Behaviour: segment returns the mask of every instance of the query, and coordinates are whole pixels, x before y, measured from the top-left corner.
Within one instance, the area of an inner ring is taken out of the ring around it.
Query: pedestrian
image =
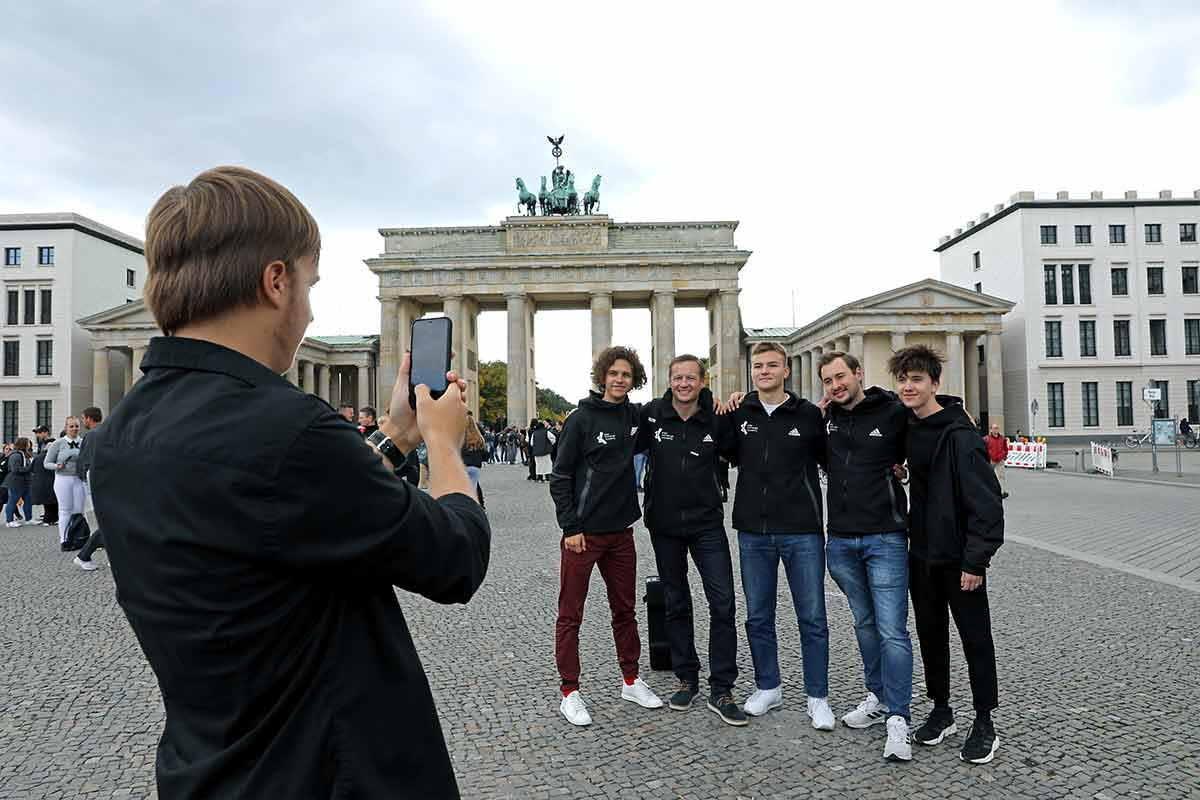
[[[13,448],[7,459],[7,473],[4,479],[4,486],[8,491],[5,506],[5,520],[8,527],[13,528],[22,526],[21,513],[22,508],[24,513],[24,524],[30,524],[33,520],[32,485],[33,453],[31,441],[26,437],[19,437],[13,444]]]
[[[960,751],[960,759],[973,763],[990,763],[1000,743],[990,714],[998,705],[997,670],[985,576],[992,557],[1003,542],[1004,516],[1000,488],[988,461],[987,451],[957,397],[937,395],[944,357],[924,345],[912,345],[894,353],[887,366],[897,382],[901,401],[913,414],[908,427],[906,449],[910,479],[910,591],[925,674],[926,693],[935,705],[927,719],[912,735],[918,744],[934,746],[958,730],[950,703],[949,620],[953,616],[967,663],[975,716],[970,732]]]
[[[99,408],[92,406],[84,409],[81,413],[83,431],[83,441],[79,448],[79,454],[75,463],[76,475],[83,486],[85,499],[83,512],[89,527],[89,538],[73,559],[73,564],[85,571],[93,571],[99,568],[92,558],[94,551],[105,544],[105,538],[94,511],[94,503],[90,489],[90,473],[95,454],[95,447],[99,437],[95,436],[95,430],[101,425],[103,414]]]
[[[346,419],[350,423],[355,426],[356,422],[356,412],[354,404],[344,403],[339,405],[338,409],[338,413]]]
[[[36,505],[42,505],[43,515],[40,522],[45,525],[58,525],[58,509],[57,498],[53,489],[55,473],[45,468],[45,458],[50,446],[54,441],[47,426],[42,425],[35,428],[36,446],[32,484],[32,502]]]
[[[1005,500],[1009,496],[1005,488],[1005,476],[1008,441],[1002,434],[998,423],[991,423],[989,433],[984,439],[987,449],[988,457],[1001,490],[1001,498]]]
[[[477,489],[482,466],[486,455],[486,443],[477,426],[469,417],[466,429],[464,442],[461,454],[474,493]]]
[[[0,507],[7,503],[8,491],[3,485],[8,473],[8,468],[7,461],[12,452],[13,448],[12,443],[4,443],[2,449],[0,457]]]
[[[549,482],[553,464],[551,453],[556,440],[554,433],[549,428],[549,423],[535,420],[536,425],[531,427],[530,443],[531,461],[536,482]]]
[[[399,603],[397,588],[443,603],[467,603],[484,578],[490,551],[490,531],[459,458],[466,418],[465,384],[450,372],[441,399],[418,385],[415,415],[408,404],[410,357],[403,356],[391,395],[389,425],[369,440],[375,452],[321,399],[298,389],[284,378],[312,319],[310,292],[319,277],[320,231],[305,207],[280,184],[244,168],[220,166],[166,192],[149,213],[146,226],[146,305],[165,336],[151,339],[139,379],[98,431],[91,476],[96,513],[103,530],[117,598],[154,673],[167,715],[156,758],[157,795],[164,798],[323,797],[458,798],[459,793],[429,684]],[[430,494],[417,492],[393,473],[419,439],[426,443],[434,470]]]
[[[539,480],[533,449],[533,439],[535,432],[543,429],[541,421],[537,418],[531,419],[529,427],[525,431],[525,435],[523,438],[523,445],[525,449],[526,462],[528,467],[528,480],[535,481]],[[547,446],[547,455],[549,449]]]
[[[77,460],[83,439],[80,434],[81,425],[78,417],[70,416],[65,420],[64,431],[65,435],[55,440],[48,450],[44,460],[44,468],[54,472],[54,492],[58,501],[59,513],[58,523],[60,536],[60,548],[65,552],[68,548],[67,535],[72,515],[84,512],[86,497],[84,487],[77,474]]]

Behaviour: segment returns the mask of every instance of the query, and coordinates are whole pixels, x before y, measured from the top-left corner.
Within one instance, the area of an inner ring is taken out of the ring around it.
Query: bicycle
[[[1151,438],[1151,432],[1140,434],[1135,430],[1132,434],[1128,435],[1125,439],[1125,446],[1132,448],[1136,448],[1145,443],[1149,443]]]
[[[1186,435],[1178,435],[1178,443],[1189,449],[1194,449],[1200,446],[1200,438],[1195,431],[1193,431]]]

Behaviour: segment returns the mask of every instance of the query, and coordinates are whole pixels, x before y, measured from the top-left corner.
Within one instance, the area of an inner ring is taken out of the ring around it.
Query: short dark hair
[[[861,365],[857,357],[851,354],[840,351],[830,351],[823,354],[819,359],[817,371],[819,377],[823,377],[821,371],[823,367],[839,359],[843,360],[847,367],[853,372],[859,370]]]
[[[888,371],[894,378],[898,379],[903,375],[913,371],[919,371],[926,372],[934,383],[939,383],[945,357],[926,345],[918,344],[908,346],[894,353],[888,361]]]
[[[668,365],[668,377],[670,376],[672,368],[677,364],[691,362],[695,363],[698,367],[701,380],[706,377],[707,371],[704,365],[697,356],[690,354],[682,354],[673,358]]]
[[[609,347],[601,351],[596,357],[592,367],[591,376],[593,385],[600,389],[604,389],[606,373],[616,360],[625,359],[631,366],[633,374],[632,389],[640,389],[645,385],[647,378],[645,369],[635,349],[619,345]]]
[[[360,412],[364,412],[368,414],[373,417],[377,418],[377,413],[375,407],[369,406],[362,406],[359,410]]]
[[[352,410],[356,410],[353,404],[345,403],[341,403],[338,408],[339,410],[348,408]]]
[[[90,419],[97,423],[102,422],[103,416],[101,410],[97,407],[92,406],[84,408],[81,413],[83,417]]]

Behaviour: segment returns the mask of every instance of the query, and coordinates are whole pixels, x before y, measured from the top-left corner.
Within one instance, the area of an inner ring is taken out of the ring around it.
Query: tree
[[[528,420],[507,420],[507,364],[502,361],[480,362],[479,369],[479,420],[485,424],[510,424],[522,427],[528,425]],[[536,403],[538,417],[544,419],[561,419],[576,407],[551,389],[538,387]]]
[[[566,417],[569,412],[574,410],[575,406],[557,393],[550,389],[538,387],[537,392],[537,416],[541,419],[561,420]]]

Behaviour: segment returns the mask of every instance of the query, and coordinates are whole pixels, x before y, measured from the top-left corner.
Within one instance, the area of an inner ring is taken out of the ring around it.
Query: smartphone
[[[415,386],[423,383],[429,387],[432,397],[439,398],[448,388],[446,377],[451,365],[451,348],[452,320],[444,317],[413,320],[411,328],[411,367],[409,385],[409,400],[411,408],[416,409]]]

